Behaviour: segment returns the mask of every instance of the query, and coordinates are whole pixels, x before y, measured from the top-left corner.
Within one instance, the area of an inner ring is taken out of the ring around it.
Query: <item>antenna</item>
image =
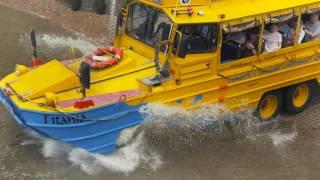
[[[38,57],[37,48],[36,33],[34,29],[31,29],[30,37],[31,41],[32,53],[32,64],[36,64],[35,63]]]
[[[34,29],[31,29],[30,37],[31,41],[32,53],[32,59],[31,66],[37,66],[43,64],[42,60],[39,60],[38,57],[37,48],[36,33]]]
[[[80,66],[79,75],[80,73],[80,81],[82,85],[82,89],[81,91],[83,96],[81,97],[85,98],[86,96],[86,89],[90,89],[90,68],[88,64],[84,62],[82,62]]]

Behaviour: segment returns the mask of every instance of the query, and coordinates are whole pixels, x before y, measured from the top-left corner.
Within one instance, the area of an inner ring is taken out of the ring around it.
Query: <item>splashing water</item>
[[[195,147],[201,147],[204,139],[208,138],[210,143],[214,140],[219,139],[219,136],[230,136],[237,137],[241,136],[250,137],[257,135],[259,131],[259,126],[249,110],[238,113],[233,113],[222,105],[217,104],[204,106],[198,110],[190,111],[181,108],[171,107],[161,104],[155,104],[151,103],[141,108],[140,111],[143,115],[146,121],[140,126],[127,129],[122,132],[117,142],[118,148],[112,155],[94,154],[78,148],[73,148],[68,145],[52,140],[44,138],[32,132],[30,135],[41,140],[43,156],[50,159],[67,159],[73,166],[77,166],[83,171],[90,175],[94,175],[107,170],[127,174],[133,172],[139,167],[154,170],[160,168],[163,162],[161,153],[178,152]],[[294,140],[295,134],[288,134],[286,135],[274,133],[270,135],[275,146]],[[30,144],[29,140],[24,144]]]
[[[70,47],[72,47],[76,49],[76,56],[79,57],[88,54],[92,52],[98,47],[102,47],[104,45],[98,44],[89,39],[77,37],[77,38],[72,37],[68,36],[59,36],[55,34],[42,34],[38,33],[37,36],[38,49],[39,57],[43,59],[50,59],[57,58],[65,60],[66,59],[71,59],[72,57]],[[19,37],[19,43],[24,47],[28,49],[31,48],[30,45],[30,35],[27,33]]]
[[[98,47],[98,44],[95,44],[87,40],[82,39],[78,38],[64,37],[60,37],[56,35],[43,34],[42,36],[41,34],[39,39],[51,49],[54,49],[58,47],[73,47],[77,49],[82,53],[84,54],[88,54],[94,50]]]
[[[154,152],[147,153],[143,147],[144,139],[144,133],[140,133],[133,143],[120,149],[111,155],[93,154],[88,153],[81,149],[75,149],[69,153],[69,159],[73,164],[81,167],[81,169],[89,174],[96,174],[100,171],[106,168],[116,172],[122,172],[127,174],[133,171],[141,164],[147,164],[150,168],[154,170],[161,166],[162,162],[158,154]]]
[[[132,135],[138,131],[138,127],[134,127],[123,131],[118,139],[120,140],[118,145],[123,145],[123,143],[130,143],[122,147],[112,154],[110,155],[96,154],[88,152],[82,149],[72,147],[64,143],[60,142],[50,139],[48,139],[32,131],[26,131],[29,136],[38,140],[35,144],[42,144],[42,153],[45,158],[54,159],[60,158],[61,159],[67,159],[72,165],[80,167],[80,169],[90,175],[94,175],[99,173],[107,169],[114,172],[119,172],[127,174],[133,171],[142,164],[146,168],[154,170],[158,169],[162,164],[160,157],[157,152],[146,149],[144,139],[144,132],[142,131],[137,133],[137,135],[132,142],[128,142],[133,138]],[[31,145],[31,140],[27,140],[20,145]]]
[[[161,138],[168,138],[160,143],[160,149],[166,148],[170,151],[186,145],[190,146],[205,136],[216,138],[211,136],[217,136],[218,132],[229,132],[231,127],[233,132],[237,131],[242,133],[246,131],[245,129],[254,129],[254,122],[248,112],[240,113],[233,113],[223,106],[215,104],[206,106],[194,111],[188,111],[181,108],[170,107],[162,104],[148,104],[139,110],[144,115],[145,123],[140,126],[127,129],[122,132],[116,144],[120,147],[115,153],[110,155],[94,154],[78,148],[73,148],[66,144],[45,138],[33,132],[28,132],[29,136],[38,139],[42,146],[42,153],[45,158],[58,159],[56,158],[67,159],[73,165],[78,167],[85,172],[91,175],[97,174],[107,169],[114,172],[119,172],[127,174],[134,171],[137,167],[142,167],[153,170],[158,169],[163,163],[158,147],[154,146],[154,143],[159,143]],[[30,139],[21,144],[30,145]],[[245,123],[237,123],[240,119],[245,121]],[[226,125],[225,122],[232,123]]]
[[[172,132],[171,136],[175,136],[178,138],[182,137],[189,141],[192,137],[207,136],[215,136],[215,137],[219,134],[225,134],[230,132],[234,135],[238,135],[242,134],[249,135],[258,129],[258,125],[255,117],[253,116],[251,111],[247,109],[238,113],[234,113],[221,104],[216,104],[208,105],[204,106],[199,109],[192,111],[188,111],[181,108],[171,107],[161,104],[149,104],[141,109],[141,113],[144,115],[145,121],[145,126],[151,129],[155,132],[165,133]]]
[[[284,145],[290,142],[293,142],[297,136],[299,134],[295,131],[290,133],[283,133],[279,131],[275,131],[277,132],[270,133],[269,136],[272,140],[273,145],[277,147],[282,146],[280,145]]]
[[[183,148],[192,148],[198,145],[203,145],[201,141],[207,137],[216,140],[223,136],[239,136],[243,135],[249,138],[253,138],[259,130],[259,126],[252,115],[252,112],[246,109],[239,113],[233,113],[222,105],[217,104],[204,106],[197,110],[193,111],[188,111],[184,109],[175,107],[169,107],[165,105],[152,103],[145,106],[140,110],[145,119],[145,123],[139,127],[131,128],[122,132],[120,137],[117,143],[120,148],[114,154],[108,155],[96,154],[90,153],[82,149],[74,148],[66,144],[45,138],[33,132],[28,132],[29,135],[35,139],[28,139],[21,143],[21,145],[42,144],[41,152],[45,158],[67,160],[74,166],[78,167],[83,171],[91,175],[99,173],[106,170],[128,174],[140,167],[155,170],[161,167],[164,163],[162,158],[163,148],[165,152],[174,150],[178,151]],[[78,57],[89,53],[101,45],[84,38],[77,38],[66,36],[60,36],[53,34],[38,34],[37,37],[40,56],[45,57],[48,59],[58,57],[64,58],[68,57],[71,58],[70,49],[70,45],[78,50]],[[274,146],[279,146],[295,140],[297,133],[285,133],[275,132],[267,135],[271,139]],[[25,48],[30,48],[30,38],[28,33],[20,37],[19,41]]]

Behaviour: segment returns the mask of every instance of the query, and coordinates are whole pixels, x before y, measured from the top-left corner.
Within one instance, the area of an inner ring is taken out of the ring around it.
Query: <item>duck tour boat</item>
[[[320,36],[315,29],[319,26],[320,0],[293,0],[289,1],[265,0],[137,0],[127,4],[120,10],[113,47],[102,47],[78,60],[60,61],[55,59],[43,64],[37,57],[35,33],[31,32],[31,40],[33,48],[32,66],[16,65],[15,71],[0,80],[0,100],[19,125],[33,130],[45,136],[94,153],[113,153],[117,148],[116,142],[123,130],[142,124],[144,120],[140,108],[149,103],[160,103],[170,106],[193,110],[207,104],[221,103],[233,111],[239,111],[244,105],[253,110],[260,121],[268,121],[275,118],[282,110],[291,115],[302,112],[310,102],[313,87],[319,84],[320,76]]]

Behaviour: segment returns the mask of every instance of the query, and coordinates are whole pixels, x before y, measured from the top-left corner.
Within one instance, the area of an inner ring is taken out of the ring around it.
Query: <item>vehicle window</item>
[[[275,52],[283,48],[289,47],[294,45],[296,30],[298,17],[293,12],[288,14],[278,16],[274,16],[268,15],[265,19],[266,23],[263,36],[263,48],[262,46],[263,53]]]
[[[319,16],[320,12],[320,8],[315,8],[317,9],[310,9],[303,12],[302,17],[302,22],[303,24],[301,30],[301,36],[304,36],[299,39],[300,41],[300,43],[309,42],[315,40],[319,40],[320,38],[320,20]]]
[[[221,54],[221,63],[226,63],[241,59],[246,58],[257,55],[259,42],[260,24],[257,20],[241,24],[231,26],[227,25],[223,27],[223,38]]]
[[[202,53],[207,53],[214,52],[216,51],[218,34],[218,26],[215,24],[207,24],[205,25],[182,25],[178,27],[178,30],[181,34],[176,35],[173,51],[176,55],[178,49],[178,51],[180,51],[177,56],[183,57],[187,54]]]
[[[158,9],[140,3],[136,3],[129,8],[128,15],[128,20],[126,28],[126,33],[130,36],[153,47],[155,47],[156,42],[161,41],[168,40],[171,32],[172,24],[168,17],[163,12]]]

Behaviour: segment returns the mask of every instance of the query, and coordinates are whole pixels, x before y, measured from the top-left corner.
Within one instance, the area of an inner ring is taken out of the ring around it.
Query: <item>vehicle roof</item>
[[[171,20],[178,24],[185,24],[208,23],[229,21],[235,19],[243,18],[261,14],[271,13],[272,12],[295,8],[296,7],[305,6],[309,8],[320,8],[320,4],[319,0],[292,0],[288,1],[284,0],[217,0],[217,1],[210,3],[203,3],[203,5],[196,4],[187,6],[180,6],[182,5],[174,6],[158,6],[162,7]],[[185,10],[189,7],[192,7],[194,11],[194,15],[190,16],[186,14],[176,15],[172,11],[176,9],[181,10]],[[221,19],[221,15],[224,15],[225,18]],[[198,15],[201,11],[204,15]],[[207,2],[207,0],[202,1]],[[199,0],[196,2],[200,2]]]

